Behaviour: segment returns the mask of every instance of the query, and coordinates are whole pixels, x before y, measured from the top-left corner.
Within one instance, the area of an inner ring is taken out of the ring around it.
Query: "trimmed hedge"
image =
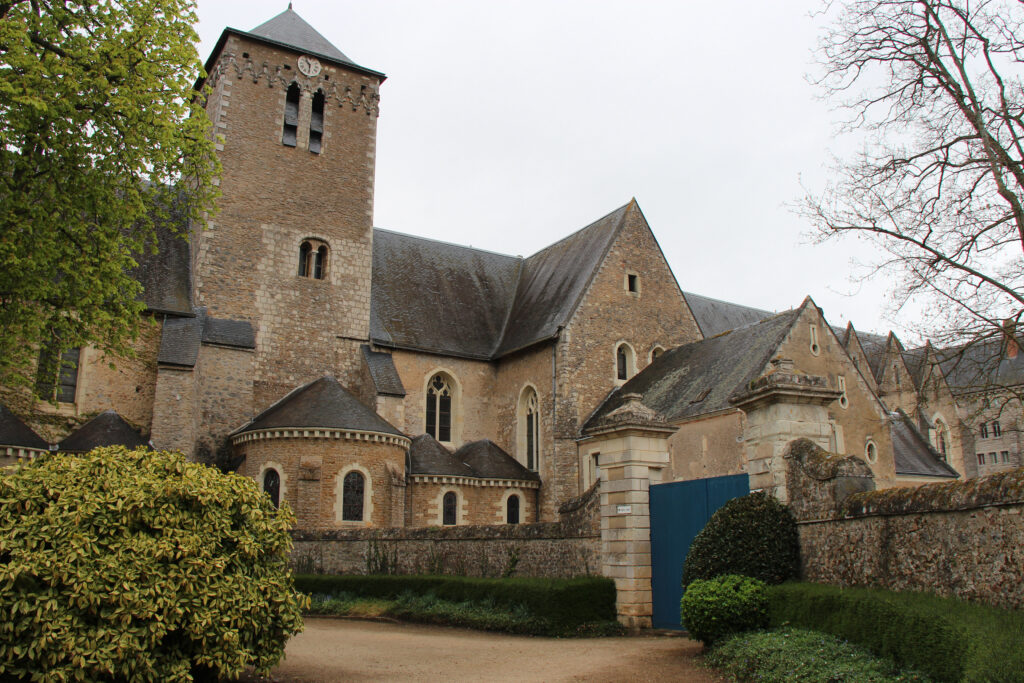
[[[728,574],[738,574],[755,578],[770,584],[776,584],[797,577],[799,568],[799,539],[795,520],[791,512],[773,496],[764,492],[758,492],[730,500],[715,513],[693,541],[684,564],[682,582],[684,589],[695,580],[704,580]]]
[[[736,633],[763,628],[768,625],[766,584],[758,579],[739,575],[725,575],[714,579],[693,581],[681,600],[681,622],[692,637],[709,645]]]
[[[820,584],[788,583],[769,588],[769,611],[773,627],[788,624],[833,634],[868,648],[877,655],[890,658],[900,666],[917,670],[937,681],[962,681],[994,683],[1024,680],[1024,614],[924,593],[896,592],[879,589],[843,588]]]
[[[508,609],[523,607],[536,617],[546,620],[555,630],[566,631],[585,623],[616,620],[616,594],[614,580],[602,577],[583,577],[571,579],[552,579],[515,577],[498,579],[446,576],[354,575],[306,575],[295,576],[296,589],[306,593],[334,595],[345,593],[362,596],[394,599],[406,594],[421,596],[432,595],[442,600],[457,603],[462,602],[489,603]]]

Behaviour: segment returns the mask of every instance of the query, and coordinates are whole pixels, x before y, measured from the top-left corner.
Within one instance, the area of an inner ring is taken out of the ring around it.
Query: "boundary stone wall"
[[[559,509],[561,520],[557,522],[513,525],[486,525],[416,528],[309,530],[293,530],[292,566],[297,572],[333,574],[440,574],[485,577],[516,576],[539,577],[569,577],[601,574],[601,543],[598,516],[599,497],[594,487],[578,498],[568,502]]]
[[[1024,583],[1020,569],[1024,564],[1024,468],[968,480],[930,484],[915,488],[892,488],[879,491],[864,490],[858,483],[851,487],[851,465],[827,454],[810,454],[807,444],[791,443],[790,477],[803,480],[806,492],[817,487],[816,505],[796,510],[801,546],[801,573],[804,580],[844,586],[869,586],[894,590],[931,592],[1009,609],[1024,609]],[[825,476],[825,461],[835,459],[834,477]],[[811,455],[816,476],[800,471],[810,469],[807,455]]]

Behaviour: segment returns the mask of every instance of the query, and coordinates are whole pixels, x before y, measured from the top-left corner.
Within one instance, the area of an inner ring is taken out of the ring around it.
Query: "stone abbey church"
[[[290,9],[250,31],[225,29],[206,65],[211,92],[206,107],[219,140],[222,197],[214,221],[191,229],[191,242],[160,235],[160,254],[143,259],[139,269],[150,320],[133,359],[108,359],[88,348],[66,352],[59,377],[40,379],[57,400],[57,407],[6,391],[0,411],[0,457],[7,463],[49,450],[74,452],[112,443],[174,449],[254,478],[275,501],[286,500],[297,513],[299,528],[413,527],[553,521],[562,505],[602,483],[602,505],[626,502],[637,461],[654,483],[747,472],[752,486],[787,497],[780,457],[787,442],[806,436],[831,451],[863,457],[880,487],[948,480],[1019,464],[1018,433],[1004,418],[966,410],[972,399],[931,347],[906,351],[897,339],[832,328],[811,299],[775,315],[683,292],[635,199],[584,226],[566,226],[564,238],[524,259],[373,228],[376,125],[383,74],[354,63]],[[1007,350],[1003,372],[1021,377],[1015,347]]]

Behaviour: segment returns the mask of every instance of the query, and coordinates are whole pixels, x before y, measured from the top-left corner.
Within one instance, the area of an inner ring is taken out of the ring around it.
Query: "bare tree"
[[[1024,308],[1024,95],[1021,76],[1024,71],[1024,4],[1010,0],[852,0],[828,4],[822,14],[830,23],[817,52],[822,69],[816,81],[823,96],[845,111],[844,129],[866,135],[863,152],[836,165],[834,182],[819,194],[808,193],[798,211],[810,219],[823,239],[849,234],[860,235],[876,244],[881,257],[871,275],[895,273],[893,293],[897,310],[912,300],[925,307],[925,318],[910,325],[940,346],[984,344],[999,346],[1015,333],[1004,322],[1019,319]]]

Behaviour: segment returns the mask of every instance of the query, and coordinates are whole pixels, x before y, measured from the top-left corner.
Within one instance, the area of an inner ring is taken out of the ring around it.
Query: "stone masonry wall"
[[[490,577],[507,576],[566,577],[601,574],[601,539],[597,521],[599,499],[595,488],[560,508],[560,521],[536,524],[315,531],[295,531],[292,564],[300,572],[343,574],[389,573],[400,574],[443,574]]]
[[[575,441],[580,426],[617,384],[615,351],[620,342],[628,342],[634,351],[637,372],[649,365],[652,350],[656,345],[666,349],[701,339],[701,334],[654,236],[636,203],[632,202],[628,209],[625,224],[616,238],[559,342],[557,365],[559,392],[554,436],[557,441],[553,477],[555,485],[551,500],[543,511],[579,494],[585,483],[580,471],[579,454]],[[639,292],[628,292],[626,276],[631,273],[639,276]]]
[[[1024,609],[1024,584],[1021,580],[1021,568],[1024,564],[1024,470],[1019,469],[970,480],[870,491],[870,471],[853,456],[841,458],[824,453],[805,442],[802,446],[794,443],[788,451],[790,488],[804,504],[791,507],[797,517],[801,548],[802,579],[844,586],[870,586],[894,590],[931,592],[1010,609]]]
[[[297,71],[299,53],[230,35],[207,80],[213,91],[206,108],[219,136],[219,156],[223,166],[218,215],[204,229],[195,231],[195,300],[214,316],[253,321],[256,332],[257,348],[253,376],[257,412],[296,387],[330,372],[347,386],[356,386],[358,343],[368,338],[372,237],[372,210],[379,78],[327,63],[316,77],[308,78]],[[315,239],[329,247],[324,279],[298,276],[299,247],[305,239]],[[297,145],[292,148],[281,143],[287,87],[294,82],[301,88]],[[323,146],[319,155],[307,149],[312,95],[318,88],[326,93]]]
[[[504,524],[506,520],[506,501],[511,494],[520,496],[520,523],[531,523],[535,521],[536,500],[537,490],[505,486],[479,486],[460,484],[410,482],[407,486],[410,526],[442,526],[442,504],[445,493],[453,490],[458,498],[457,525],[477,525]]]

